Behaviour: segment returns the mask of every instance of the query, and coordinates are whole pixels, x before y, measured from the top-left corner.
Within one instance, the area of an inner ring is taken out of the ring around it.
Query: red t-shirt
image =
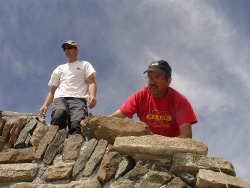
[[[150,130],[152,133],[170,137],[176,137],[180,135],[179,126],[185,123],[193,123],[191,124],[197,123],[197,119],[194,112],[192,107],[186,97],[177,91],[170,87],[169,87],[166,95],[162,98],[158,99],[153,97],[148,88],[149,87],[144,87],[143,89],[135,93],[128,98],[123,105],[119,108],[127,117],[132,118],[136,113],[140,120],[144,122],[148,125]]]

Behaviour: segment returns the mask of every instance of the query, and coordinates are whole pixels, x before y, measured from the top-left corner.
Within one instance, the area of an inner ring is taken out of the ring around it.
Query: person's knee
[[[53,111],[51,119],[51,123],[52,125],[56,125],[59,126],[60,129],[65,128],[66,128],[67,124],[67,111],[64,109],[57,109]]]
[[[62,118],[67,118],[67,111],[64,109],[58,109],[54,111],[53,118],[61,118],[64,117]]]

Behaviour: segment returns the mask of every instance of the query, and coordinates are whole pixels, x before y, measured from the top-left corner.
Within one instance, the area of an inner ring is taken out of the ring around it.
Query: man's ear
[[[170,78],[167,79],[168,84],[170,85],[172,80],[171,76]]]

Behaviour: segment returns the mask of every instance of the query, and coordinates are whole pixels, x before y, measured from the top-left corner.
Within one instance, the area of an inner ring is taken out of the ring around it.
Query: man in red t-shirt
[[[172,70],[168,63],[168,62],[162,60],[158,61],[153,61],[148,67],[148,68],[143,74],[147,73],[147,80],[148,86],[130,96],[125,102],[117,111],[110,115],[111,117],[126,118],[132,118],[136,113],[140,120],[146,123],[152,133],[170,137],[192,138],[192,129],[191,125],[197,123],[197,119],[191,105],[185,96],[180,93],[169,86],[172,80],[171,75]]]

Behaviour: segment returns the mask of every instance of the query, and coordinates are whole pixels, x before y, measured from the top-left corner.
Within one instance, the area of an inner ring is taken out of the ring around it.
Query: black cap
[[[147,70],[143,72],[145,73],[142,74],[144,74],[149,71],[152,71],[159,74],[165,74],[170,76],[171,77],[172,68],[170,66],[167,61],[163,60],[158,60],[160,61],[154,61],[149,65]]]

